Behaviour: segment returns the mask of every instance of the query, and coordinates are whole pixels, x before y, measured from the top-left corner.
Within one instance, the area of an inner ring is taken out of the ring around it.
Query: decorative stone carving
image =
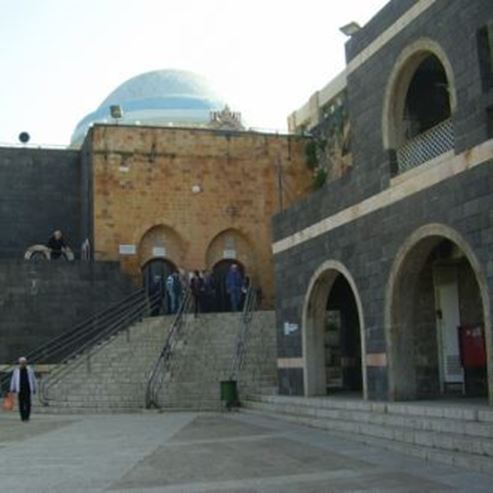
[[[51,260],[51,252],[49,248],[45,245],[37,244],[29,247],[26,251],[24,255],[24,260],[36,262],[41,260],[43,261],[47,261]],[[75,259],[74,254],[70,248],[66,247],[64,251],[62,252],[62,256],[68,261],[74,261]]]
[[[235,130],[244,130],[244,127],[241,122],[241,113],[231,111],[228,105],[225,105],[224,109],[220,111],[215,111],[211,112],[210,117],[209,127],[214,129]]]

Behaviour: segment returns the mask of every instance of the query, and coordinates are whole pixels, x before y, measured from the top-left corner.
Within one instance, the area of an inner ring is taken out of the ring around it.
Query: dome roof
[[[71,141],[72,145],[77,145],[81,144],[90,126],[95,123],[107,123],[113,121],[110,114],[110,106],[118,105],[122,108],[123,116],[117,121],[124,124],[166,125],[205,126],[209,121],[211,111],[216,111],[224,107],[224,102],[218,98],[204,78],[191,72],[178,70],[160,70],[141,74],[128,80],[115,89],[101,104],[96,110],[81,120],[74,131]]]

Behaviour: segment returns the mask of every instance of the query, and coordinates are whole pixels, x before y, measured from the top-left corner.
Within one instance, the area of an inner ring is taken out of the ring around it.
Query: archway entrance
[[[153,313],[158,315],[161,311],[165,313],[170,313],[166,291],[166,280],[169,275],[177,271],[176,266],[169,260],[162,258],[154,258],[145,263],[142,268],[143,286],[147,293],[150,297],[154,296],[159,290],[162,294],[162,306],[157,309],[157,313]]]
[[[215,285],[214,310],[218,312],[227,312],[231,311],[231,305],[230,298],[227,292],[226,285],[226,277],[232,265],[236,264],[242,275],[245,276],[245,269],[243,265],[236,260],[228,259],[223,259],[215,264],[213,268],[213,273]]]
[[[303,338],[304,375],[305,395],[310,396],[333,394],[343,392],[364,393],[364,367],[362,358],[364,342],[361,336],[363,332],[361,303],[350,274],[338,263],[338,268],[321,268],[314,276],[308,293],[304,311]]]
[[[362,391],[360,330],[356,302],[350,286],[344,277],[340,273],[336,278],[328,297],[326,311],[327,317],[325,327],[325,339],[324,343],[325,349],[326,387],[328,393],[341,390]]]
[[[490,328],[489,317],[485,317],[485,302],[489,305],[484,285],[480,282],[470,256],[451,238],[436,235],[423,238],[402,252],[397,258],[388,287],[387,301],[390,305],[387,311],[390,398],[397,400],[427,399],[445,396],[488,396],[488,387],[486,341],[485,337]]]

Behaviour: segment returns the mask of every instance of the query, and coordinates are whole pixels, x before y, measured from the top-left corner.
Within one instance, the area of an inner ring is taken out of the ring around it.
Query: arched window
[[[405,100],[404,117],[405,139],[408,141],[429,130],[444,121],[450,118],[451,112],[448,90],[448,83],[446,74],[444,69],[437,57],[433,55],[428,55],[421,63],[416,70],[409,86]]]
[[[383,122],[383,131],[384,147],[396,154],[392,164],[392,175],[398,174],[420,165],[454,149],[455,143],[452,116],[456,107],[456,100],[454,78],[452,68],[445,53],[438,44],[428,39],[422,39],[405,49],[397,59],[387,87],[384,105]]]

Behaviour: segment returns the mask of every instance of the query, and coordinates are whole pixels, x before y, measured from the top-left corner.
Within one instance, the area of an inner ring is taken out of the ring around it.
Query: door
[[[434,266],[434,273],[435,295],[437,324],[441,389],[442,393],[446,391],[448,385],[464,385],[464,374],[461,364],[459,338],[458,329],[460,325],[459,296],[457,273],[456,267],[452,265],[446,266]]]

